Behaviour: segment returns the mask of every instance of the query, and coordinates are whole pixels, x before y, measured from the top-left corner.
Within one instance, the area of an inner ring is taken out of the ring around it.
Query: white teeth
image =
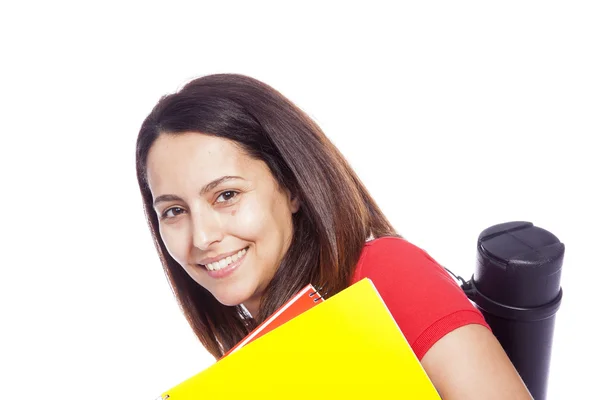
[[[207,264],[206,267],[207,269],[212,271],[219,270],[238,260],[245,254],[246,254],[246,249],[244,249],[235,254],[235,255],[224,258],[217,262]]]

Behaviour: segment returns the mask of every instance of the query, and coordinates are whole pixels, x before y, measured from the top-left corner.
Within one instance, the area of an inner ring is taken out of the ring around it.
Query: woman
[[[366,276],[372,280],[443,399],[530,399],[526,388],[481,315],[471,304],[457,285],[428,254],[399,236],[341,154],[309,117],[278,92],[261,82],[241,75],[219,74],[196,79],[176,93],[163,97],[143,123],[137,141],[137,175],[149,225],[169,281],[190,325],[202,343],[214,357],[219,358],[269,315],[308,283],[325,288],[331,296]]]

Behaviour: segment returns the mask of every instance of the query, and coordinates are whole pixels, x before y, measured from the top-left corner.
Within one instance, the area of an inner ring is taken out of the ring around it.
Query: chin
[[[212,294],[222,305],[228,306],[236,306],[244,303],[248,301],[251,296],[251,292],[246,293],[245,291],[239,291],[235,292],[231,291],[224,292],[220,291]]]
[[[222,305],[229,306],[235,306],[243,304],[245,301],[246,300],[241,300],[225,298],[225,299],[217,297],[216,298]]]

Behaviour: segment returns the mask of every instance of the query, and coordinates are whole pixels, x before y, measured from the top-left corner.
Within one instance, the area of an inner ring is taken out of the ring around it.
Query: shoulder
[[[354,275],[354,282],[366,277],[373,278],[385,277],[399,279],[405,282],[434,276],[448,283],[453,287],[460,289],[448,274],[426,251],[402,238],[396,237],[381,237],[365,243],[363,250]],[[437,279],[430,283],[434,284],[440,283]]]
[[[357,269],[367,268],[371,268],[374,263],[381,262],[401,262],[400,267],[409,265],[409,261],[422,261],[426,259],[435,262],[424,250],[404,239],[399,237],[387,236],[371,240],[365,243]],[[399,265],[395,264],[396,268]]]
[[[352,284],[364,278],[371,279],[415,353],[420,360],[433,344],[452,330],[471,323],[477,323],[487,327],[482,315],[472,304],[458,285],[442,266],[433,259],[426,251],[404,239],[396,237],[381,237],[366,243],[364,247],[352,280]]]

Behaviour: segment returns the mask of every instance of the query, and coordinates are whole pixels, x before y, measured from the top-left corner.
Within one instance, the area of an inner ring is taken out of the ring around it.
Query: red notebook
[[[245,345],[269,332],[306,311],[324,300],[315,288],[310,284],[305,287],[281,307],[260,325],[251,332],[241,341],[227,352],[224,357],[238,350]]]

